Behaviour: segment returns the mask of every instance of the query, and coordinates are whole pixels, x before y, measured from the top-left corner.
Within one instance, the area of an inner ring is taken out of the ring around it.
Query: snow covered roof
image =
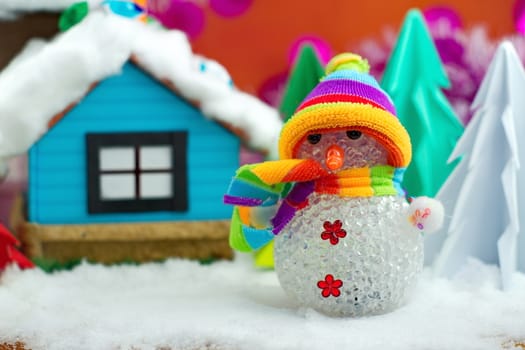
[[[13,19],[17,14],[25,12],[46,11],[52,11],[57,12],[66,8],[70,5],[79,1],[77,0],[2,0],[0,3],[0,18],[6,18]]]
[[[193,53],[185,34],[176,30],[169,30],[100,11],[92,11],[81,23],[47,43],[33,39],[0,75],[0,163],[13,155],[25,153],[34,142],[47,130],[50,120],[84,97],[95,83],[119,73],[124,64],[131,59],[158,80],[164,83],[190,102],[198,106],[204,115],[227,127],[238,135],[252,147],[267,152],[271,158],[277,155],[277,141],[282,122],[277,111],[256,98],[233,87],[227,71],[218,63]],[[207,68],[204,72],[201,67],[204,63]]]

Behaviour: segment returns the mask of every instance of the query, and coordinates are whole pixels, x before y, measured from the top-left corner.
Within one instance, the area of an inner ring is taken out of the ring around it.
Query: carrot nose
[[[343,165],[344,161],[344,151],[341,147],[336,145],[331,145],[328,149],[326,153],[325,160],[325,162],[328,168],[329,169],[333,171],[340,169]]]

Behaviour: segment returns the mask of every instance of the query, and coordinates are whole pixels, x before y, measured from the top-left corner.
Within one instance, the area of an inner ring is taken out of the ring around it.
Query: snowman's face
[[[326,171],[333,173],[342,170],[352,168],[370,167],[378,165],[387,165],[388,154],[387,150],[371,136],[363,132],[349,129],[351,130],[340,130],[312,132],[304,139],[297,149],[295,157],[302,159],[313,159],[319,162]]]

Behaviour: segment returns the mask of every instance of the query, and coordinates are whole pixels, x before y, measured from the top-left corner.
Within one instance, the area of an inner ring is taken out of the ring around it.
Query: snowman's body
[[[409,134],[397,118],[393,102],[368,72],[368,62],[359,56],[347,53],[334,57],[326,67],[326,75],[308,95],[283,126],[279,140],[279,160],[244,166],[238,171],[224,201],[239,206],[233,214],[230,242],[241,251],[256,250],[275,237],[274,259],[276,271],[282,286],[289,295],[303,305],[332,316],[358,316],[385,313],[402,305],[423,267],[423,246],[422,231],[429,233],[439,228],[443,218],[443,208],[427,197],[415,198],[410,205],[405,201],[401,185],[404,173],[410,163],[412,150]],[[266,214],[279,203],[278,209],[273,216]]]
[[[420,232],[408,223],[408,205],[402,196],[342,197],[335,195],[312,193],[308,199],[308,206],[298,211],[294,217],[276,237],[274,250],[275,266],[280,282],[285,291],[303,305],[333,316],[360,316],[388,312],[403,303],[407,293],[414,284],[423,266],[423,242]]]

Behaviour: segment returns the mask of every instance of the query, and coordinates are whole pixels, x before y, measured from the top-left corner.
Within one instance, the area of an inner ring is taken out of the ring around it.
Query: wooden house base
[[[41,257],[58,261],[63,263],[81,258],[103,263],[114,263],[127,261],[142,262],[160,260],[171,257],[177,257],[195,259],[230,259],[234,256],[228,242],[229,228],[229,221],[166,222],[148,223],[139,223],[64,225],[45,225],[26,222],[23,208],[23,202],[21,198],[16,201],[11,218],[11,226],[16,233],[22,244],[22,250],[30,258]]]

